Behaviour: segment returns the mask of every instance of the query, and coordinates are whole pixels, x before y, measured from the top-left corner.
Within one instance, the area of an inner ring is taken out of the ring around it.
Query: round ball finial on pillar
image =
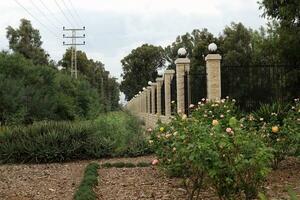
[[[150,81],[148,81],[148,85],[151,85],[153,83]]]
[[[217,45],[214,43],[210,43],[208,46],[208,50],[212,53],[216,52],[217,50]]]
[[[181,58],[186,58],[187,57],[187,53],[186,49],[182,47],[183,48],[179,48],[177,54],[178,52],[178,57]]]

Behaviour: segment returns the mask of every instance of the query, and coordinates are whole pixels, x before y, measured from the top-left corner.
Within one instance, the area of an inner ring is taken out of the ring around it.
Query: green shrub
[[[95,200],[98,198],[93,190],[93,187],[97,185],[98,183],[98,174],[99,164],[95,163],[91,163],[86,167],[83,179],[80,184],[80,185],[75,193],[74,198],[74,200]]]
[[[140,146],[140,144],[146,144],[141,129],[140,125],[136,118],[126,113],[120,112],[115,113],[110,113],[104,116],[100,117],[95,121],[58,122],[44,122],[34,123],[33,125],[25,126],[7,127],[1,131],[0,138],[0,163],[7,163],[32,162],[38,163],[43,162],[59,162],[77,159],[82,159],[99,158],[117,156],[142,155],[149,152],[148,146]]]
[[[295,99],[295,104],[293,105],[276,102],[270,105],[262,105],[257,111],[250,115],[245,118],[245,128],[249,131],[253,130],[257,131],[263,139],[267,146],[274,148],[273,168],[277,168],[280,161],[284,159],[288,156],[292,156],[296,155],[300,145],[300,111],[300,104],[298,99]]]
[[[194,109],[189,119],[184,115],[178,115],[169,125],[161,124],[153,133],[149,142],[153,147],[159,159],[160,166],[170,175],[182,177],[189,195],[189,199],[198,198],[199,191],[204,187],[205,180],[211,182],[217,192],[220,199],[233,199],[245,197],[247,199],[251,199],[256,197],[258,190],[263,182],[269,170],[270,161],[272,157],[271,149],[267,148],[255,131],[250,132],[243,129],[243,125],[239,119],[239,113],[234,104],[234,102],[228,99],[217,102],[200,103],[198,107]]]

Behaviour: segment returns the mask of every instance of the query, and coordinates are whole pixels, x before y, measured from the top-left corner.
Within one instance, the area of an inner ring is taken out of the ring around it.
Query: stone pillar
[[[164,76],[165,96],[165,115],[167,116],[171,116],[171,82],[174,76],[175,72],[174,70],[165,70]]]
[[[155,97],[156,87],[156,83],[152,83],[150,84],[151,88],[151,112],[152,114],[156,114],[155,111],[156,106]]]
[[[163,82],[163,78],[156,78],[157,85],[156,89],[158,90],[156,90],[157,94],[157,102],[156,100],[157,113],[160,117],[161,113],[161,89]]]
[[[148,86],[147,89],[147,113],[149,113],[150,115],[151,111],[151,105],[150,107],[151,103],[150,104],[151,100],[151,86]]]
[[[184,83],[184,78],[186,69],[188,69],[189,71],[190,61],[188,58],[179,58],[175,60],[176,68],[176,73],[177,99],[177,112],[180,113],[180,112],[183,113],[185,112],[185,104]]]
[[[206,62],[207,80],[207,98],[210,100],[220,100],[221,98],[221,55],[217,54],[208,54],[205,58]]]
[[[142,92],[143,96],[143,110],[144,108],[143,112],[146,113],[147,113],[147,89],[145,88],[143,88],[143,94]]]

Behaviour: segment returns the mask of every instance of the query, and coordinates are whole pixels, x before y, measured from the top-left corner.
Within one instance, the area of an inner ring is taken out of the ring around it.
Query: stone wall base
[[[142,120],[145,122],[145,128],[150,128],[154,129],[157,125],[157,123],[159,120],[163,123],[169,123],[171,121],[170,117],[169,117],[162,115],[159,116],[154,114],[144,113],[136,113],[136,117],[137,116]]]

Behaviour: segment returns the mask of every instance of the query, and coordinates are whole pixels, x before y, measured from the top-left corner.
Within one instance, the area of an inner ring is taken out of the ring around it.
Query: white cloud
[[[256,28],[266,22],[258,16],[262,13],[258,9],[257,0],[159,0],[71,0],[81,18],[86,24],[87,45],[79,48],[85,51],[90,58],[101,60],[106,66],[107,70],[111,71],[114,76],[119,77],[121,73],[121,65],[120,60],[129,53],[132,49],[137,47],[144,43],[149,43],[157,45],[165,46],[175,40],[176,36],[196,29],[208,28],[208,30],[216,35],[221,32],[226,25],[233,21],[238,22],[240,21],[246,25]],[[50,29],[58,35],[54,36],[38,22],[29,15],[13,1],[7,1],[1,0],[0,5],[0,49],[8,48],[5,29],[9,24],[17,28],[20,19],[25,17],[31,20],[34,26],[40,30],[44,42],[43,46],[55,60],[61,59],[63,53],[65,49],[60,40],[62,36],[62,32],[60,28],[64,25],[68,26],[67,21],[56,5],[54,0],[41,0],[46,4],[48,8],[55,16],[51,16],[47,9],[43,9],[42,5],[39,0],[33,0],[43,11],[47,16],[46,18],[35,9],[30,0],[17,0],[31,12],[44,24]],[[57,21],[58,28],[53,27],[49,21],[50,16],[53,24]],[[64,8],[64,13],[70,17],[67,10]],[[64,7],[61,1],[57,0],[63,9]],[[67,4],[70,0],[64,0]]]

